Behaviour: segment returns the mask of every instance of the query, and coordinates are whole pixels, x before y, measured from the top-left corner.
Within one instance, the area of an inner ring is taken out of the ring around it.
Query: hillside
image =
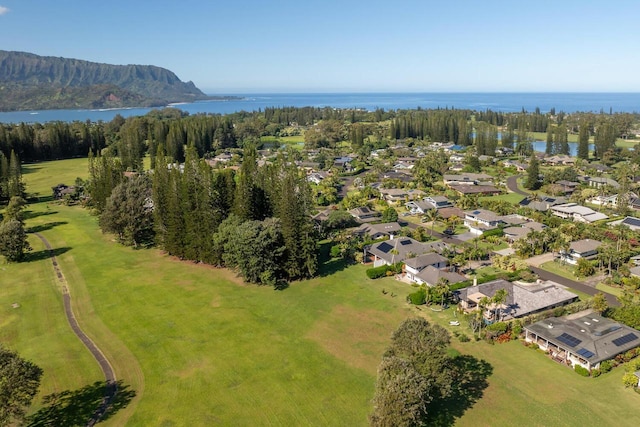
[[[35,109],[93,108],[107,108],[145,106],[158,106],[173,102],[187,102],[209,98],[191,82],[183,82],[171,71],[160,67],[148,65],[119,65],[103,64],[75,59],[41,56],[29,53],[0,50],[0,111]]]

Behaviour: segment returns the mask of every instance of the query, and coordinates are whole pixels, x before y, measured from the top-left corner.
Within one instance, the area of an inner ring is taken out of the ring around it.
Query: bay
[[[371,111],[379,108],[387,110],[424,108],[422,109],[447,108],[469,109],[481,111],[489,109],[503,112],[534,111],[537,107],[544,113],[553,109],[570,113],[578,111],[605,112],[640,112],[640,93],[298,93],[292,94],[280,93],[278,94],[236,94],[240,99],[202,101],[170,105],[192,114],[204,113],[215,114],[225,114],[243,111],[256,111],[271,107],[310,107],[357,108]],[[149,112],[151,108],[129,108],[125,109],[90,110],[47,110],[8,112],[0,113],[0,123],[27,123],[57,121],[110,121],[117,113],[125,117],[143,115]]]

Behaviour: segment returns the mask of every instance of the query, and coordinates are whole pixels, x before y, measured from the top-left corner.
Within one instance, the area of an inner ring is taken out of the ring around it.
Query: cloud
[[[9,8],[2,6],[0,6],[0,16],[7,14],[10,10]]]

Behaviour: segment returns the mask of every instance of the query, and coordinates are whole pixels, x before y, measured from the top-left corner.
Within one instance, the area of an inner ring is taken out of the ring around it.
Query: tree
[[[494,320],[498,322],[498,316],[497,318],[499,306],[503,304],[507,301],[508,293],[509,292],[505,289],[499,289],[493,294],[495,295],[491,298],[491,302],[494,306]]]
[[[12,196],[6,208],[3,220],[5,221],[12,220],[16,220],[24,224],[23,217],[23,211],[25,208],[27,203],[25,199],[19,196]]]
[[[593,296],[592,306],[594,310],[601,314],[607,310],[608,308],[608,304],[604,294],[601,292],[599,292]]]
[[[539,163],[535,155],[536,154],[532,154],[530,158],[529,165],[527,172],[527,177],[526,188],[532,190],[536,190],[540,188],[539,173],[540,175]]]
[[[589,132],[589,128],[585,123],[579,127],[578,142],[577,157],[580,159],[588,160],[589,156],[589,139],[590,135]]]
[[[149,178],[145,175],[139,175],[125,180],[117,186],[107,200],[105,208],[100,217],[100,225],[103,231],[116,234],[120,242],[128,246],[151,245],[154,237],[153,220],[153,202],[151,198],[151,184]]]
[[[0,346],[0,425],[7,425],[13,422],[22,420],[25,414],[26,408],[30,405],[32,400],[37,393],[40,384],[40,380],[43,372],[41,368],[29,361],[22,358],[15,352],[4,348]]]
[[[396,210],[392,207],[388,207],[383,211],[381,219],[384,222],[394,222],[398,220],[398,214]]]
[[[0,255],[2,255],[10,262],[22,261],[25,253],[31,250],[23,224],[19,221],[15,219],[11,219],[0,224]]]
[[[434,208],[435,209],[431,209],[426,212],[425,219],[429,221],[431,224],[431,236],[435,235],[434,234],[434,230],[436,222],[438,222],[442,217],[442,216],[438,210]]]
[[[430,404],[436,399],[440,399],[450,396],[455,373],[451,359],[447,351],[450,341],[449,332],[437,325],[432,325],[422,318],[412,318],[404,321],[392,335],[391,344],[385,353],[378,371],[378,378],[374,400],[374,411],[370,418],[371,426],[415,426],[428,424],[431,409]]]
[[[450,291],[449,283],[448,279],[442,277],[438,279],[438,281],[435,286],[436,294],[441,296],[441,307],[444,307],[444,302],[448,295]]]

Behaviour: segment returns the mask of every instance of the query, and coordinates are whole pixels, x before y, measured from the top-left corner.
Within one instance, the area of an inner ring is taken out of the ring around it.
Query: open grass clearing
[[[596,285],[596,289],[606,293],[608,293],[617,297],[619,297],[623,295],[623,290],[619,288],[604,284],[605,283],[599,283]]]

